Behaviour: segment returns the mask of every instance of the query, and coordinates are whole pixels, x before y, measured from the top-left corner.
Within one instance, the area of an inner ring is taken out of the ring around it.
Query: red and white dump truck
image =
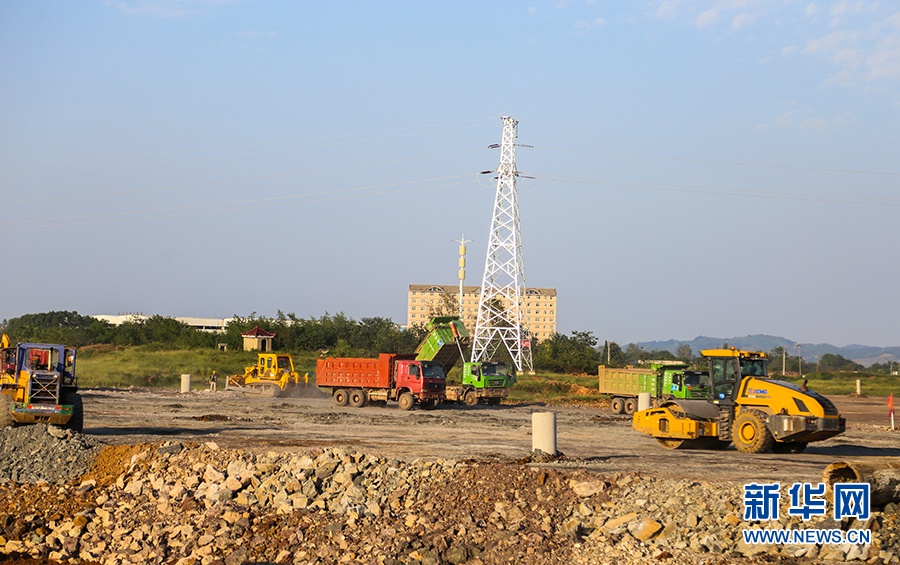
[[[427,409],[433,408],[445,398],[446,378],[442,367],[437,363],[415,360],[414,356],[404,356],[393,354],[381,354],[376,358],[326,358],[317,360],[316,383],[319,388],[329,392],[337,405],[360,407],[372,402],[398,401],[400,409],[409,410],[418,405]]]

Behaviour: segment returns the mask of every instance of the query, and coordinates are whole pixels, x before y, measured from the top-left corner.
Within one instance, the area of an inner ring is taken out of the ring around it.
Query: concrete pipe
[[[187,393],[191,392],[191,374],[181,374],[181,393]]]
[[[532,413],[532,451],[539,450],[555,457],[558,455],[557,446],[556,419],[556,414],[552,412],[536,413]]]
[[[893,457],[850,461],[837,461],[829,465],[823,472],[822,481],[830,487],[835,483],[842,482],[869,483],[871,487],[870,493],[871,497],[870,501],[872,505],[882,506],[890,502],[900,502],[900,459]]]
[[[638,401],[637,410],[640,411],[647,410],[651,408],[651,396],[649,392],[642,392],[638,394]]]

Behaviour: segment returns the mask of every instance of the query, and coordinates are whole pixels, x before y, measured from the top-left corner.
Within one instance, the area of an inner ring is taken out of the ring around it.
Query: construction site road
[[[555,412],[557,421],[558,450],[565,456],[551,464],[600,473],[631,472],[668,478],[734,482],[771,481],[820,481],[824,467],[837,460],[900,455],[900,431],[890,431],[886,399],[848,396],[830,397],[848,421],[846,433],[828,440],[811,444],[803,454],[743,454],[730,447],[727,451],[665,450],[653,439],[631,429],[631,417],[612,414],[607,406],[549,406],[538,403],[485,406],[442,405],[432,410],[401,411],[395,403],[354,408],[338,406],[312,386],[297,398],[264,398],[235,391],[181,393],[169,390],[82,389],[85,415],[84,434],[104,443],[117,445],[167,441],[192,442],[215,442],[218,446],[260,453],[306,450],[310,448],[347,447],[398,459],[436,458],[466,460],[514,460],[528,458],[532,449],[532,413]]]

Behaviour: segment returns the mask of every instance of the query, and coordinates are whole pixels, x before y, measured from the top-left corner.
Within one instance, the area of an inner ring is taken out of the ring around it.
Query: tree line
[[[159,316],[131,320],[117,325],[72,311],[56,311],[21,316],[0,323],[0,333],[7,333],[13,342],[61,343],[76,347],[103,344],[122,346],[150,346],[175,349],[214,348],[223,343],[228,349],[240,350],[244,341],[240,334],[256,326],[275,335],[273,345],[275,350],[293,352],[315,352],[336,356],[372,356],[382,353],[412,354],[427,332],[421,323],[402,329],[389,318],[373,317],[356,320],[342,313],[306,318],[280,312],[274,317],[257,316],[235,317],[221,334],[196,329],[169,317]],[[645,350],[631,342],[624,349],[614,341],[599,342],[591,331],[572,331],[570,335],[556,333],[544,341],[532,340],[533,366],[539,371],[595,374],[600,363],[614,368],[640,364],[650,360],[680,360],[699,368],[705,367],[705,361],[686,344],[679,346],[674,354],[666,350]],[[782,348],[775,348],[770,354],[770,374],[788,373],[847,372],[887,373],[897,366],[886,363],[865,367],[839,355],[827,354],[813,362],[786,355]]]

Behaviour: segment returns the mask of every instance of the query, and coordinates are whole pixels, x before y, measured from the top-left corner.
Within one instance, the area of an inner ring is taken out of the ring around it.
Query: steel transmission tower
[[[533,372],[530,337],[524,327],[524,307],[525,280],[516,181],[518,174],[515,161],[515,141],[517,137],[517,120],[504,115],[500,163],[498,169],[496,193],[484,272],[472,349],[472,361],[491,361],[502,345],[506,348],[518,371]]]

